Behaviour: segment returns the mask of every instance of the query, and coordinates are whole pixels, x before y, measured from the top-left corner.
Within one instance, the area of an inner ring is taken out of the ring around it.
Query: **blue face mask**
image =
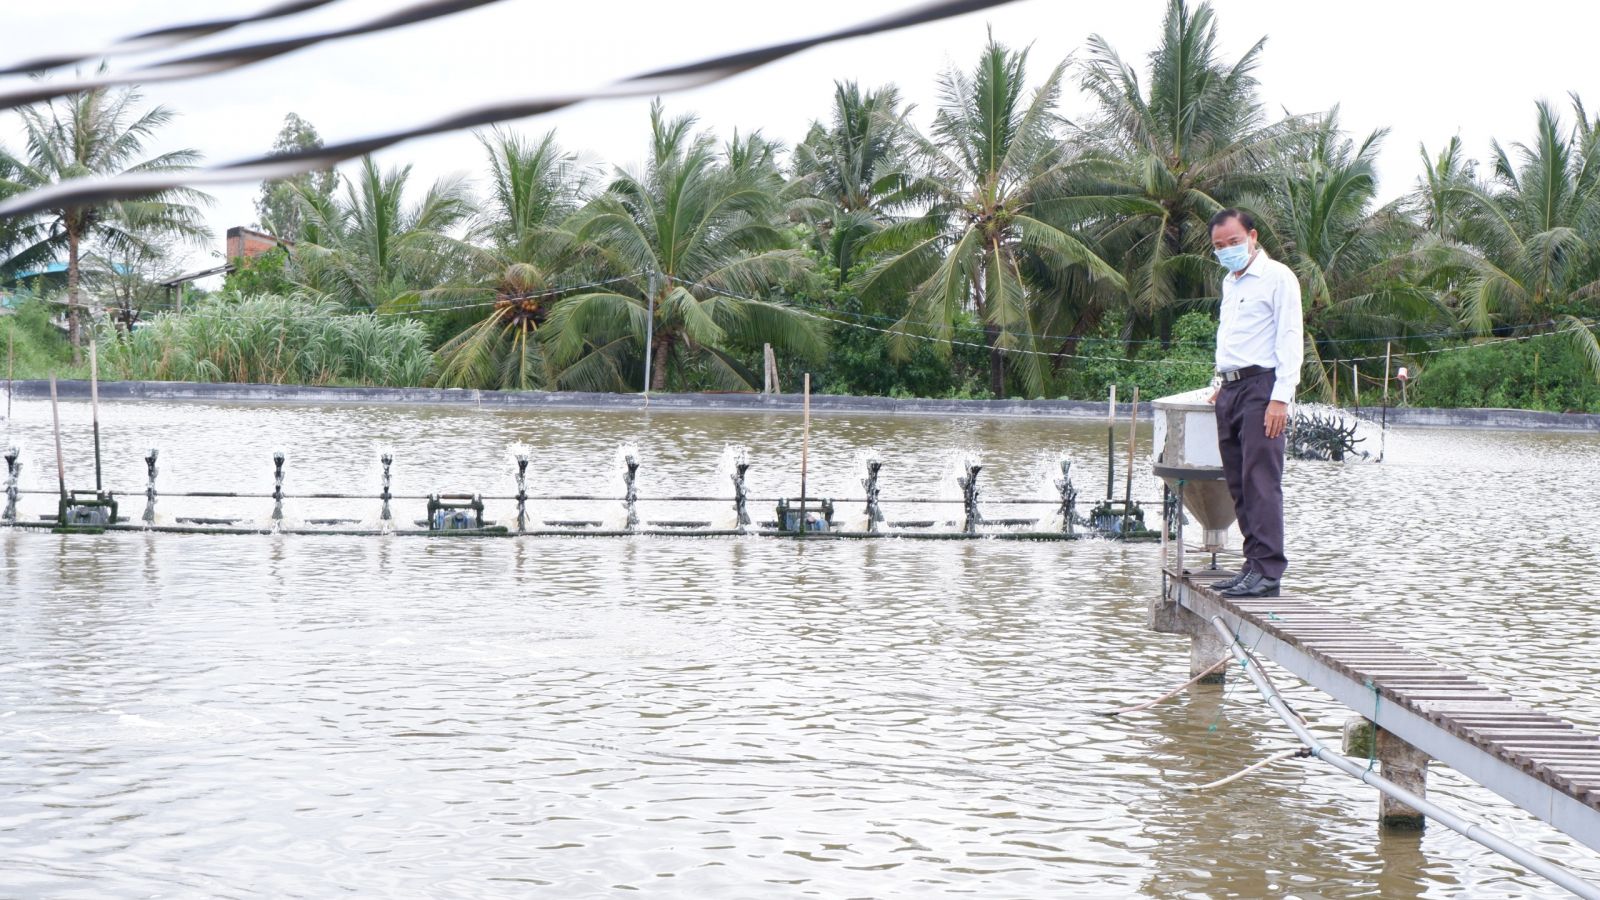
[[[1232,246],[1214,250],[1215,255],[1221,265],[1230,272],[1235,272],[1243,269],[1249,262],[1251,251],[1249,241]]]

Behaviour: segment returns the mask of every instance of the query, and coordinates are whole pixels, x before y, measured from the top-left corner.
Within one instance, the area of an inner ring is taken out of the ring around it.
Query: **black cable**
[[[124,174],[107,178],[78,179],[18,195],[0,205],[0,217],[20,216],[54,208],[88,206],[159,194],[182,187],[276,179],[318,170],[415,138],[495,124],[502,121],[539,115],[595,99],[664,94],[713,83],[747,70],[822,44],[899,29],[1007,4],[1014,0],[940,0],[894,16],[797,41],[791,41],[634,76],[596,91],[510,101],[463,111],[429,123],[365,138],[281,154],[271,154],[216,167],[181,172]]]
[[[123,37],[104,48],[93,52],[60,53],[28,60],[0,69],[0,76],[31,73],[81,62],[92,59],[103,59],[127,53],[143,51],[212,35],[237,27],[294,15],[331,4],[337,0],[289,0],[256,13],[163,27]]]

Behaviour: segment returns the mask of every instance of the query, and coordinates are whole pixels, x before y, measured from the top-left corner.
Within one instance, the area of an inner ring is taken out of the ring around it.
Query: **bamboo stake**
[[[806,527],[805,515],[806,511],[808,464],[810,417],[810,405],[811,383],[810,373],[806,372],[803,378],[803,422],[802,463],[800,487],[800,515],[799,530],[803,532]]]
[[[55,372],[50,373],[50,384],[55,450],[58,473],[58,487],[60,499],[64,502],[66,498],[64,467],[60,430]]]
[[[89,348],[90,352],[92,418],[95,470],[95,485],[97,494],[102,491],[101,458],[101,450],[98,417],[98,378],[96,341],[91,339]]]
[[[8,328],[8,355],[7,378],[7,403],[6,417],[9,421],[12,417],[13,376],[14,368],[14,344],[15,324]]]
[[[1110,503],[1114,496],[1114,488],[1115,474],[1114,469],[1115,453],[1114,444],[1116,392],[1116,384],[1111,384],[1109,391],[1107,426],[1108,467],[1107,480],[1106,503]]]
[[[1128,462],[1125,485],[1125,495],[1123,525],[1123,533],[1126,534],[1131,518],[1131,496],[1136,444],[1136,433],[1139,411],[1138,407],[1139,399],[1139,389],[1137,385],[1133,389],[1131,405],[1128,445]]]
[[[1392,346],[1392,342],[1386,342],[1385,367],[1383,393],[1383,404],[1381,416],[1380,456],[1379,461],[1383,460],[1386,447],[1386,427],[1387,411],[1389,404],[1389,392]]]

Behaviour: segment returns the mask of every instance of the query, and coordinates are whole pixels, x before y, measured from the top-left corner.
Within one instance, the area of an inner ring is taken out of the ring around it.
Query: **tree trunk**
[[[666,387],[668,363],[668,357],[672,344],[671,335],[658,330],[654,337],[651,380],[651,391],[662,391]]]
[[[984,288],[986,276],[985,267],[980,267],[978,277],[974,279],[973,288],[976,312],[979,318],[986,323],[984,328],[986,344],[989,348],[989,387],[991,395],[997,399],[1005,399],[1004,353],[998,346],[1000,331],[998,326],[988,321]]]
[[[985,327],[986,342],[989,346],[990,392],[997,399],[1005,399],[1004,352],[997,346],[1000,330],[998,326],[991,324]]]
[[[1104,310],[1094,307],[1080,315],[1063,342],[1057,354],[1052,360],[1052,373],[1058,373],[1063,365],[1079,354],[1084,336],[1098,326],[1104,314]]]
[[[67,279],[68,323],[69,341],[72,348],[74,365],[81,364],[81,345],[79,315],[79,281],[80,275],[79,242],[80,238],[76,231],[69,229],[68,234],[68,260]]]

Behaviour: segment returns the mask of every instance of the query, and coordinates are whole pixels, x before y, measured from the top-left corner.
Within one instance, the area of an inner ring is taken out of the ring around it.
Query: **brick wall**
[[[232,227],[226,231],[226,255],[228,259],[245,258],[253,258],[274,249],[284,242],[270,234],[241,227]]]

